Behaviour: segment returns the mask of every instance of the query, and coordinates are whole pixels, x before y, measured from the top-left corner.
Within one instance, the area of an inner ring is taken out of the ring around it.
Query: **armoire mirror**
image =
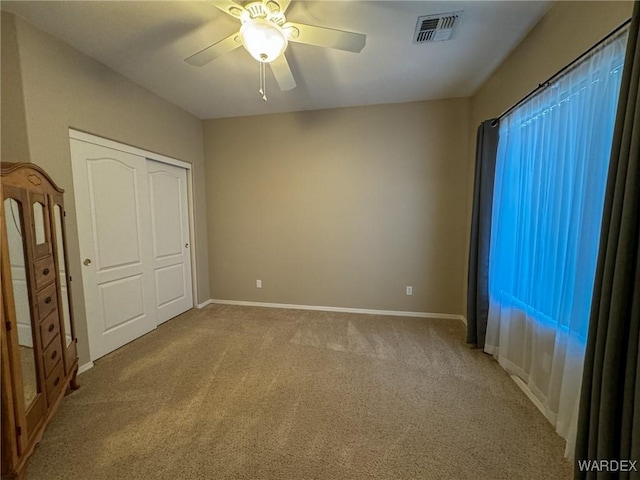
[[[24,227],[23,205],[14,198],[6,198],[4,202],[5,222],[7,237],[7,244],[11,269],[11,277],[15,308],[20,366],[22,381],[25,411],[29,407],[38,394],[38,387],[36,363],[29,297],[25,250]]]
[[[63,213],[62,208],[58,203],[54,207],[54,223],[56,243],[57,252],[58,252],[59,275],[61,290],[62,314],[64,323],[65,341],[65,346],[69,346],[75,336],[75,332],[72,332],[72,328],[69,305],[69,297],[66,267],[66,259],[64,255],[64,234],[62,226],[62,221]]]
[[[33,210],[33,219],[35,230],[35,241],[36,245],[40,245],[46,243],[45,228],[45,220],[44,216],[45,208],[43,204],[39,202],[34,202],[32,206]]]

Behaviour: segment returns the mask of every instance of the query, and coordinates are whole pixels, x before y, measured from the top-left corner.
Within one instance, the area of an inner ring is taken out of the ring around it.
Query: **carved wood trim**
[[[43,177],[57,192],[64,193],[64,189],[60,188],[43,169],[34,163],[20,162],[16,163],[8,162],[0,162],[0,175],[5,176],[17,170],[25,168],[33,170]],[[35,186],[40,186],[42,181],[36,174],[27,174],[28,180]],[[32,177],[36,177],[37,180],[32,180]],[[39,179],[40,183],[34,183]]]

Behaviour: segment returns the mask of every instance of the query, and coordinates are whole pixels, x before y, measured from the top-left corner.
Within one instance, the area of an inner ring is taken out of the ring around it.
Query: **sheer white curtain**
[[[489,274],[490,303],[485,351],[494,355],[507,371],[520,379],[542,406],[545,415],[567,441],[567,456],[573,456],[583,362],[596,262],[607,173],[627,35],[626,31],[602,45],[542,91],[501,120],[494,192]]]

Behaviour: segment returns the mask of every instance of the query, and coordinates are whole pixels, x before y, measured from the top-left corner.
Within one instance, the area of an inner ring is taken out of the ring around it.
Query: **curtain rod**
[[[506,110],[497,117],[498,120],[509,114],[516,108],[536,94],[541,90],[549,86],[550,83],[581,60],[624,28],[631,22],[631,17],[621,24],[599,41],[563,67],[544,82],[540,84],[520,100]],[[493,121],[491,126],[495,126]]]

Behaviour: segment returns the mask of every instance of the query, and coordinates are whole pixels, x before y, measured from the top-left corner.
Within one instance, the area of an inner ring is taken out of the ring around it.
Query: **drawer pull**
[[[51,271],[47,268],[46,267],[43,271],[43,275],[47,276],[50,272]]]
[[[54,360],[57,356],[57,350],[53,352],[51,356],[51,360]]]
[[[60,377],[57,377],[53,384],[55,385],[53,386],[57,386],[58,385],[60,381]]]
[[[52,297],[50,296],[45,299],[45,303],[47,304],[51,303],[52,299]]]
[[[55,329],[55,325],[53,324],[52,324],[48,327],[48,331],[51,332]]]

